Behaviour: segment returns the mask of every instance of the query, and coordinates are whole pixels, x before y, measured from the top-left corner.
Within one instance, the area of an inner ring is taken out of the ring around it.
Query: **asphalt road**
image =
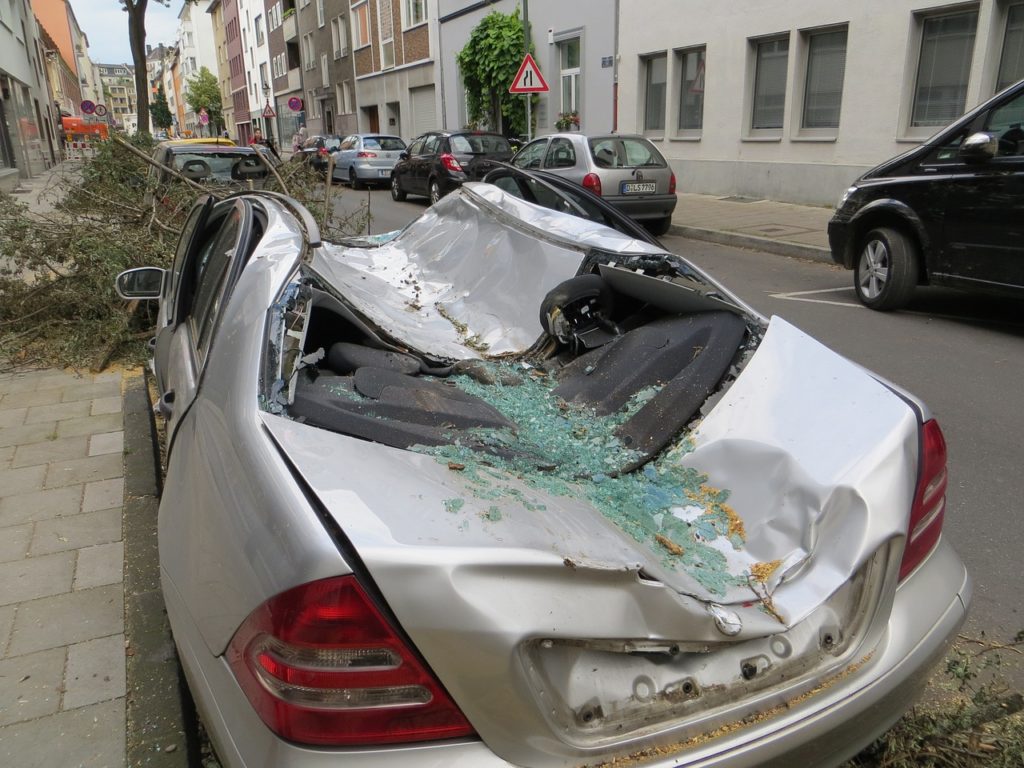
[[[948,443],[950,480],[944,529],[966,562],[975,581],[974,601],[966,633],[977,635],[983,630],[991,640],[1007,640],[1024,628],[1024,597],[1021,592],[1021,557],[1024,552],[1024,526],[1017,516],[1024,507],[1024,406],[1024,307],[1021,302],[990,296],[976,296],[943,289],[920,289],[907,310],[895,313],[876,313],[859,305],[853,295],[851,274],[833,266],[670,236],[662,239],[667,247],[708,271],[767,317],[778,314],[846,356],[923,398],[941,424]],[[373,234],[400,228],[427,208],[427,201],[415,197],[404,203],[393,202],[387,190],[354,192],[344,186],[336,204],[339,210],[351,211],[369,204]]]

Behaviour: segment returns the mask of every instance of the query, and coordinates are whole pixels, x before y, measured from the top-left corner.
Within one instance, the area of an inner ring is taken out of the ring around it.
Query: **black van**
[[[917,285],[942,285],[1024,296],[1024,80],[1006,89],[919,146],[868,171],[847,190],[827,228],[833,261],[855,272],[855,290],[861,302],[874,310],[892,310],[906,305]]]

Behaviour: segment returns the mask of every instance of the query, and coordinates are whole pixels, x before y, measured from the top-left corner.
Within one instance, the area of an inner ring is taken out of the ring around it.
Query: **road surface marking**
[[[847,307],[856,307],[863,308],[862,304],[811,298],[805,298],[809,296],[826,293],[833,293],[843,291],[851,291],[855,290],[853,286],[844,287],[821,289],[802,291],[768,294],[771,298],[787,300]]]

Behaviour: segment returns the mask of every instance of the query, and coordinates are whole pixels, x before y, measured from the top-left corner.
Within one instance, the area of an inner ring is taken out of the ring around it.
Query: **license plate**
[[[656,183],[652,182],[636,182],[632,183],[624,182],[621,185],[621,193],[624,194],[647,193],[654,193],[656,190]]]
[[[379,177],[386,177],[390,175],[390,171],[386,169],[379,169],[378,172]]]

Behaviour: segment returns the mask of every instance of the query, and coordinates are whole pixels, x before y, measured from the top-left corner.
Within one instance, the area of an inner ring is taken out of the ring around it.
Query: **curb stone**
[[[790,257],[810,260],[833,265],[830,251],[823,248],[750,235],[718,230],[700,228],[687,225],[672,224],[669,231],[673,235],[731,246],[755,250]]]
[[[126,375],[124,398],[125,469],[124,530],[125,560],[124,583],[127,685],[126,732],[126,765],[153,768],[186,768],[199,764],[195,717],[171,635],[160,585],[157,540],[157,512],[159,501],[160,477],[155,432],[145,373]]]

